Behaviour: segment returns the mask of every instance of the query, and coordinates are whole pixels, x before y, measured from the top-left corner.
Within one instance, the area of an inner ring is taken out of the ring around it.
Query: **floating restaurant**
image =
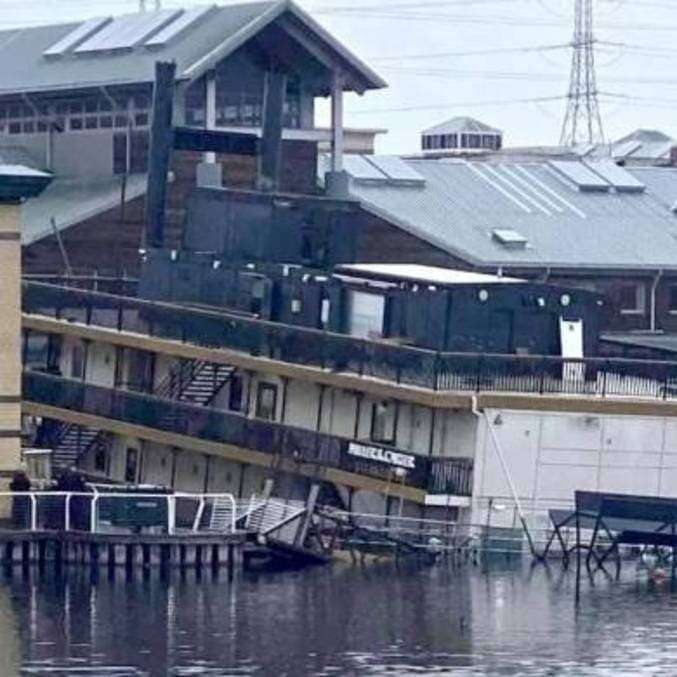
[[[325,557],[326,536],[369,521],[371,535],[408,519],[427,540],[442,530],[511,527],[521,518],[533,529],[542,529],[552,506],[571,506],[575,489],[670,494],[674,477],[677,365],[661,353],[632,352],[648,335],[669,344],[677,247],[672,168],[625,168],[594,161],[497,162],[384,156],[347,152],[357,131],[343,129],[344,94],[380,89],[385,83],[292,2],[273,2],[148,13],[21,30],[0,45],[22,58],[0,59],[0,158],[12,158],[49,185],[14,211],[23,254],[21,317],[7,324],[17,348],[2,352],[17,376],[12,398],[15,453],[3,468],[17,469],[20,431],[32,479],[56,477],[73,468],[109,493],[141,487],[162,506],[160,522],[136,527],[162,530],[160,549],[177,537],[220,533],[227,541],[243,531],[288,550]],[[97,511],[92,492],[87,531],[111,545],[129,525]],[[330,98],[333,125],[327,130],[314,128],[315,98]],[[18,296],[17,265],[1,269],[14,280]],[[38,520],[30,531],[46,531]]]

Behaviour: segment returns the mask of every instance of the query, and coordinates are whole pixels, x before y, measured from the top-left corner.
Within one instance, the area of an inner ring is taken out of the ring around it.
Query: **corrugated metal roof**
[[[198,21],[188,30],[182,32],[164,46],[149,48],[142,46],[114,53],[68,54],[64,56],[44,56],[43,52],[58,43],[82,24],[74,23],[26,28],[0,32],[0,94],[76,89],[96,86],[153,82],[154,68],[157,60],[174,60],[177,64],[177,78],[194,79],[214,65],[214,60],[223,59],[272,22],[287,12],[303,23],[308,31],[346,62],[346,67],[359,75],[366,90],[385,86],[384,81],[342,45],[314,22],[304,11],[288,0],[241,4],[232,4],[216,8],[207,21]]]
[[[120,177],[106,177],[93,179],[55,179],[42,194],[22,204],[21,213],[22,244],[26,246],[53,234],[51,221],[53,217],[59,232],[82,221],[114,208],[120,204],[122,183]],[[146,174],[128,175],[125,197],[128,202],[146,193],[147,179]]]
[[[431,160],[411,159],[406,162],[426,180],[420,187],[405,187],[387,183],[352,183],[351,192],[367,210],[444,250],[476,265],[491,267],[509,266],[574,268],[677,269],[677,218],[670,208],[677,199],[677,170],[667,168],[631,169],[631,173],[647,186],[646,192],[631,194],[612,191],[596,193],[580,192],[544,162],[483,163],[454,160]],[[493,230],[509,228],[518,232],[529,242],[524,249],[509,249],[492,238]]]

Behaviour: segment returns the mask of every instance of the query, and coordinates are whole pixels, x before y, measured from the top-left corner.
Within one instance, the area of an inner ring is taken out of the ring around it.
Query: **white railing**
[[[201,527],[202,517],[207,505],[226,502],[231,506],[229,525],[222,533],[236,533],[237,503],[232,494],[213,493],[204,494],[177,492],[173,494],[145,492],[107,492],[96,489],[92,492],[35,491],[31,492],[0,492],[0,504],[8,504],[11,517],[11,528],[32,531],[74,531],[74,518],[79,516],[74,506],[74,499],[83,499],[80,509],[85,508],[89,532],[96,533],[102,531],[100,509],[102,501],[119,501],[154,502],[154,506],[148,505],[144,507],[151,508],[164,502],[166,510],[162,514],[162,525],[156,520],[153,525],[161,528],[167,535],[175,535],[178,531],[195,533],[206,530]],[[177,530],[177,505],[178,501],[187,501],[195,504],[191,526]],[[85,520],[80,518],[78,526],[82,532]],[[127,527],[135,526],[132,519],[123,525]],[[105,525],[107,529],[117,526],[112,523]],[[46,519],[40,520],[41,508],[44,515]]]
[[[528,552],[524,534],[519,523],[509,524],[473,523],[408,517],[395,514],[390,515],[350,512],[338,510],[320,511],[320,519],[339,523],[348,529],[355,528],[354,536],[350,537],[351,543],[358,546],[389,545],[393,547],[410,545],[417,550],[439,553],[457,551],[481,551],[494,553],[515,554]],[[552,525],[542,524],[531,529],[537,551],[541,551],[549,539],[552,532]],[[558,551],[558,544],[554,544],[553,555]]]

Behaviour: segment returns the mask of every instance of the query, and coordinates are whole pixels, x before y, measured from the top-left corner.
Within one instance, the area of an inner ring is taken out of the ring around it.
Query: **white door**
[[[580,359],[584,357],[583,338],[583,322],[581,319],[573,320],[567,320],[560,317],[560,336],[562,357],[567,358]],[[581,381],[584,379],[584,364],[580,362],[566,363],[563,366],[563,379]]]
[[[377,338],[382,336],[385,306],[385,299],[383,295],[350,290],[348,298],[348,331],[351,336],[362,338]]]

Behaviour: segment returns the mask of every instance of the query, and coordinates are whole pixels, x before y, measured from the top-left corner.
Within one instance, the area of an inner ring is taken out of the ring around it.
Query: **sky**
[[[387,90],[346,97],[346,126],[388,129],[378,140],[377,151],[385,153],[417,152],[421,130],[457,115],[470,115],[504,131],[504,145],[553,145],[559,141],[570,69],[574,0],[313,0],[298,0],[300,4],[389,83]],[[677,138],[677,0],[593,0],[597,79],[605,136],[614,140],[638,128],[659,129]],[[85,18],[101,14],[137,11],[138,0],[0,0],[0,28]],[[161,0],[165,7],[205,4],[206,0]],[[327,123],[327,107],[318,103],[318,124]],[[156,0],[145,0],[150,8]]]

